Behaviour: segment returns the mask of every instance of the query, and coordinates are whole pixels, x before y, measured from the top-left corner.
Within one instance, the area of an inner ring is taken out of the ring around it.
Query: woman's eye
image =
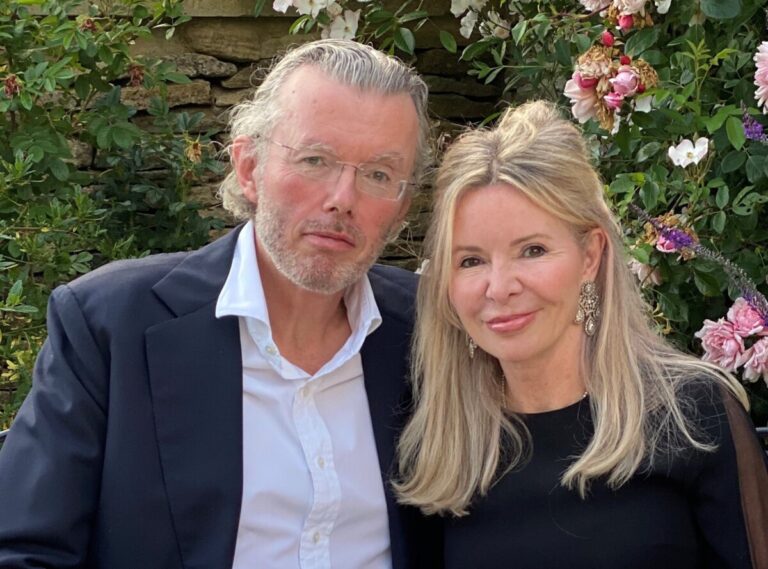
[[[476,257],[467,257],[460,260],[459,267],[462,268],[469,268],[477,266],[481,264],[481,260]]]
[[[535,257],[539,257],[545,254],[546,250],[542,246],[538,245],[528,245],[523,251],[521,256],[531,258]]]

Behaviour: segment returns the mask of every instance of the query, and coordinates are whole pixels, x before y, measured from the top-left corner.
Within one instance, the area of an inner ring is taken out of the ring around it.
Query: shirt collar
[[[239,234],[229,273],[217,300],[215,317],[234,316],[251,318],[262,324],[265,334],[271,337],[271,327],[258,265],[253,222],[249,221]],[[367,275],[363,275],[361,279],[346,289],[343,297],[347,311],[347,315],[352,331],[352,344],[361,345],[363,339],[381,324],[382,319]],[[355,337],[360,337],[356,342]]]

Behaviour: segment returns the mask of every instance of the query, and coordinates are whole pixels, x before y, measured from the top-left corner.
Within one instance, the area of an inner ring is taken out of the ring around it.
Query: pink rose
[[[768,337],[761,339],[757,342],[745,352],[740,359],[739,364],[744,366],[744,372],[743,376],[746,381],[754,382],[762,376],[763,380],[768,384]]]
[[[608,92],[603,98],[605,104],[608,108],[613,109],[619,109],[623,102],[624,97],[620,94],[615,92]]]
[[[659,235],[655,246],[658,251],[665,253],[674,253],[677,249],[673,242],[662,235]]]
[[[584,90],[593,88],[597,85],[598,79],[593,77],[591,78],[587,78],[583,76],[580,73],[576,72],[572,75],[572,79],[576,81],[579,87]]]
[[[637,91],[639,84],[639,78],[632,68],[629,66],[625,65],[620,67],[615,77],[609,80],[613,87],[613,91],[625,97],[633,96]]]
[[[564,94],[571,100],[573,116],[581,123],[585,122],[596,115],[597,109],[597,96],[594,88],[584,88],[580,85],[581,78],[578,73],[574,73],[571,79],[567,81],[564,90]]]
[[[733,324],[736,331],[739,335],[745,338],[763,332],[765,324],[761,316],[745,299],[740,297],[734,303],[727,313],[727,319]]]
[[[733,324],[721,318],[716,322],[705,320],[702,329],[695,333],[696,337],[701,339],[705,353],[702,359],[716,364],[729,371],[736,371],[745,349],[742,337],[737,334]]]
[[[619,28],[623,31],[628,31],[633,27],[634,23],[634,19],[632,15],[627,14],[619,16],[618,21]]]

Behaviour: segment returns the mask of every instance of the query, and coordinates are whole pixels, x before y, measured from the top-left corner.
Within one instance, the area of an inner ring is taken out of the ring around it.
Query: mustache
[[[302,231],[309,232],[320,232],[341,233],[351,237],[356,244],[363,239],[362,231],[355,225],[340,219],[334,219],[330,220],[307,220],[302,226]]]

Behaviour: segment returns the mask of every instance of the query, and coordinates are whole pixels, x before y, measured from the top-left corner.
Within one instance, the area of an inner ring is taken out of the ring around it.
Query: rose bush
[[[740,373],[750,393],[756,423],[768,423],[768,340],[756,333],[744,335],[743,300],[728,312],[734,300],[743,296],[753,303],[768,291],[768,139],[763,130],[763,114],[768,96],[768,48],[764,2],[755,0],[451,0],[450,12],[458,19],[458,37],[445,28],[438,31],[443,47],[471,66],[470,74],[479,81],[504,85],[502,105],[539,97],[561,102],[583,126],[595,161],[604,179],[606,194],[622,222],[633,270],[642,281],[657,327],[678,345]],[[417,40],[421,27],[436,25],[420,4],[405,2],[394,9],[379,0],[353,3],[342,0],[305,2],[283,0],[275,3],[282,11],[295,10],[298,16],[291,29],[299,32],[319,25],[326,37],[357,37],[405,57],[418,56]],[[350,9],[356,16],[342,27],[336,23]],[[680,248],[675,236],[686,236],[687,245]],[[671,238],[663,227],[675,228]]]

